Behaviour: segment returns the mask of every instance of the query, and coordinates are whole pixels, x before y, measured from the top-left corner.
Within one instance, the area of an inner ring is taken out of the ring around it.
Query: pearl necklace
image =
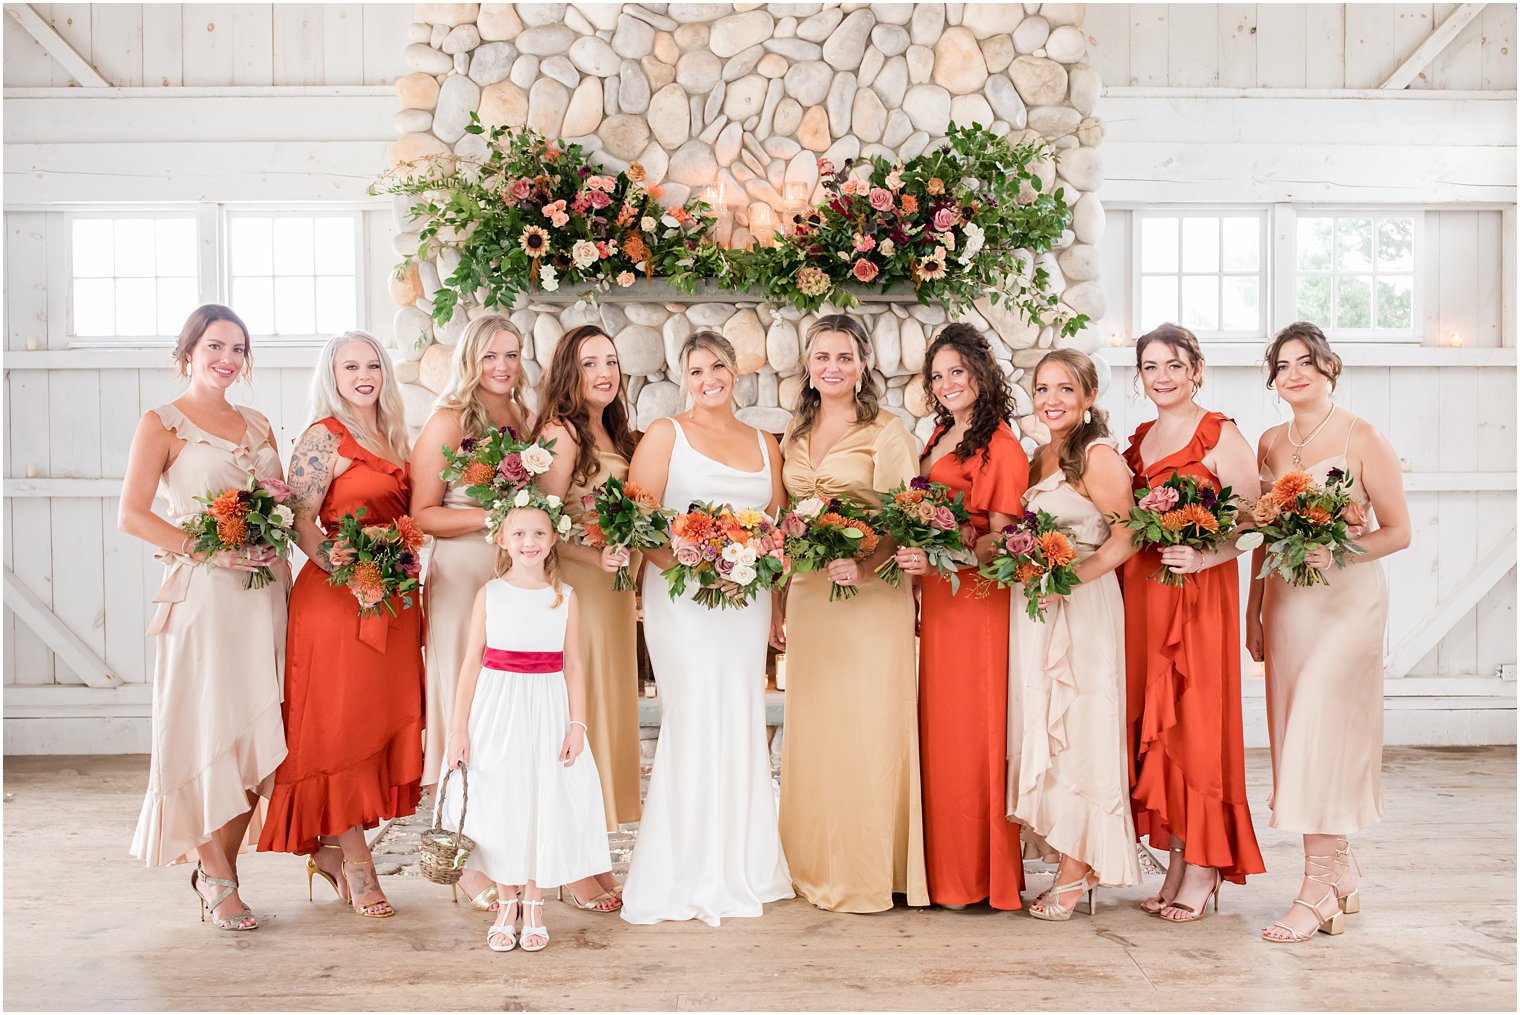
[[[1322,422],[1301,442],[1294,439],[1292,418],[1288,423],[1286,434],[1289,442],[1294,449],[1291,459],[1292,465],[1296,468],[1301,466],[1300,450],[1310,444],[1325,428],[1333,417],[1338,407],[1334,402],[1332,408]]]

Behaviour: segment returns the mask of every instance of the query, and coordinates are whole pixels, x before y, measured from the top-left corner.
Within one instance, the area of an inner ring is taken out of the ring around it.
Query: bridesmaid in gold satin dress
[[[587,743],[601,778],[607,831],[641,819],[636,610],[634,593],[613,591],[611,574],[624,564],[636,575],[639,567],[627,550],[597,549],[572,541],[559,545],[562,578],[575,588],[581,614],[580,653],[586,676]],[[552,467],[537,483],[545,493],[562,497],[568,516],[578,522],[584,512],[581,499],[612,476],[625,481],[638,436],[631,427],[616,348],[601,328],[589,324],[572,330],[560,338],[539,389],[540,422],[534,434],[555,441]],[[582,909],[613,913],[622,905],[611,871],[569,885],[570,901]]]
[[[902,894],[909,905],[928,906],[920,794],[913,594],[910,580],[894,590],[872,572],[895,548],[885,538],[870,559],[833,561],[825,571],[794,576],[786,593],[784,630],[779,610],[773,623],[773,644],[786,651],[788,668],[779,819],[782,842],[797,893],[823,910],[868,914],[893,908],[893,894]],[[861,322],[844,314],[820,317],[808,331],[804,356],[807,379],[796,418],[783,443],[783,478],[789,497],[842,498],[875,509],[880,493],[918,475],[917,447],[899,418],[879,407],[870,340]],[[859,589],[852,599],[828,602],[830,581]]]
[[[1380,778],[1383,726],[1383,658],[1388,594],[1382,567],[1375,562],[1410,545],[1411,529],[1398,455],[1381,433],[1331,400],[1342,363],[1316,325],[1297,321],[1278,333],[1266,349],[1267,382],[1294,413],[1292,419],[1263,433],[1258,455],[1264,493],[1285,473],[1297,469],[1322,482],[1332,468],[1350,473],[1364,523],[1356,540],[1366,551],[1337,571],[1328,548],[1310,552],[1309,564],[1327,572],[1328,584],[1306,588],[1292,587],[1277,577],[1253,581],[1247,610],[1247,647],[1254,659],[1266,662],[1267,700],[1274,787],[1270,802],[1272,827],[1303,834],[1306,877],[1288,913],[1262,933],[1266,940],[1290,944],[1310,940],[1318,929],[1339,934],[1345,915],[1361,909],[1347,836],[1378,823],[1382,814]],[[1253,573],[1260,572],[1263,550],[1253,556]]]
[[[409,512],[433,541],[424,586],[427,713],[423,781],[425,788],[438,782],[460,669],[477,592],[494,575],[495,549],[486,541],[486,511],[461,488],[447,486],[439,476],[446,464],[442,448],[456,448],[465,437],[480,438],[493,428],[507,426],[524,433],[532,422],[523,398],[525,379],[521,360],[522,340],[515,327],[502,315],[484,315],[469,324],[454,351],[448,383],[415,444]],[[496,886],[478,871],[465,870],[459,885],[477,909],[495,909]]]

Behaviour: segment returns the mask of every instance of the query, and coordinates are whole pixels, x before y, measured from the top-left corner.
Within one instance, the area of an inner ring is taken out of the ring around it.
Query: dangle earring
[[[1091,412],[1088,410],[1084,410],[1083,419],[1084,425],[1091,423]]]

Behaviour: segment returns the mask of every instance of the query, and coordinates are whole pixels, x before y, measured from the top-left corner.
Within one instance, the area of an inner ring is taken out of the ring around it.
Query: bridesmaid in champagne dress
[[[1325,572],[1326,585],[1292,587],[1276,575],[1252,583],[1247,612],[1247,646],[1254,659],[1266,662],[1267,704],[1273,772],[1272,827],[1303,834],[1306,876],[1288,912],[1262,934],[1269,942],[1298,943],[1314,938],[1316,930],[1340,933],[1345,915],[1359,912],[1360,900],[1348,836],[1376,824],[1382,817],[1381,783],[1384,653],[1388,592],[1379,559],[1409,546],[1411,529],[1398,455],[1376,428],[1339,407],[1331,397],[1342,366],[1319,327],[1299,321],[1278,332],[1267,349],[1268,383],[1293,412],[1292,419],[1263,433],[1258,459],[1264,495],[1294,471],[1322,483],[1333,469],[1352,477],[1354,540],[1366,551],[1338,570],[1327,548],[1309,552],[1307,563]],[[1253,560],[1253,574],[1260,572],[1263,553],[1258,547]]]
[[[785,632],[777,645],[787,653],[787,684],[780,799],[780,831],[796,891],[817,907],[838,912],[878,912],[892,908],[895,893],[912,905],[928,905],[919,776],[913,596],[909,581],[895,590],[872,572],[894,549],[884,537],[875,553],[862,561],[834,560],[825,571],[794,576],[787,590]],[[869,336],[859,321],[844,314],[820,317],[808,331],[803,363],[809,374],[797,418],[786,440],[783,476],[790,498],[840,498],[869,509],[879,508],[880,494],[917,475],[917,449],[899,418],[879,407]],[[831,582],[858,589],[854,598],[828,602]]]
[[[919,716],[925,847],[929,897],[933,903],[959,909],[986,899],[993,909],[1019,910],[1023,878],[1018,827],[1005,820],[1006,797],[1009,592],[979,578],[972,567],[963,568],[957,593],[946,579],[929,573],[923,550],[899,547],[894,557],[905,573],[921,577],[921,631]],[[945,326],[928,348],[922,385],[935,402],[936,427],[920,462],[926,478],[964,494],[981,562],[991,554],[991,536],[1018,515],[1028,478],[1028,458],[1006,421],[1014,408],[1011,393],[984,337],[967,323]]]
[[[1096,887],[1134,885],[1140,878],[1129,800],[1124,700],[1124,609],[1116,571],[1132,551],[1127,528],[1109,528],[1106,516],[1127,513],[1131,502],[1129,473],[1108,432],[1105,411],[1095,406],[1099,383],[1092,361],[1082,352],[1062,349],[1047,353],[1035,370],[1033,396],[1036,417],[1048,427],[1052,440],[1037,453],[1032,467],[1037,477],[1023,497],[1026,512],[1047,512],[1076,539],[1078,584],[1069,596],[1048,598],[1044,622],[1031,620],[1020,604],[1013,612],[1009,672],[1008,817],[1023,826],[1023,840],[1032,853],[1059,865],[1051,887],[1031,905],[1030,915],[1045,921],[1068,921],[1084,893],[1092,914]]]
[[[307,559],[292,591],[287,651],[287,691],[284,713],[289,754],[278,770],[259,849],[307,855],[308,888],[319,875],[362,916],[380,918],[395,915],[379,885],[363,830],[414,813],[421,789],[424,680],[421,652],[422,609],[391,600],[395,612],[362,619],[351,591],[327,584],[331,563],[321,549],[325,533],[334,532],[342,516],[366,509],[362,524],[415,523],[405,514],[409,499],[408,448],[400,398],[388,358],[372,335],[351,331],[329,340],[315,368],[311,396],[313,423],[300,438],[292,457],[291,478],[297,505],[297,536]]]
[[[1240,884],[1265,869],[1254,835],[1247,801],[1241,712],[1238,550],[1232,537],[1207,555],[1191,547],[1148,548],[1127,561],[1123,575],[1126,628],[1131,797],[1137,833],[1172,855],[1159,894],[1140,903],[1146,911],[1179,923],[1201,918],[1223,879]],[[1230,419],[1218,412],[1206,412],[1192,400],[1203,380],[1203,355],[1191,331],[1166,323],[1137,340],[1137,368],[1147,396],[1157,406],[1158,418],[1137,428],[1125,456],[1137,492],[1164,483],[1176,471],[1218,491],[1227,486],[1240,496],[1254,490],[1252,448]],[[1164,568],[1183,576],[1181,587],[1168,586],[1152,577]]]
[[[433,540],[423,591],[427,709],[423,778],[424,789],[437,783],[468,631],[468,620],[479,589],[492,577],[496,553],[486,539],[486,511],[461,488],[446,485],[439,476],[446,464],[442,448],[456,449],[465,438],[479,439],[492,429],[505,426],[526,434],[531,420],[524,403],[525,377],[521,361],[521,337],[507,318],[490,313],[470,323],[454,350],[448,384],[416,441],[411,471],[410,514]],[[458,885],[476,909],[495,909],[496,885],[472,867],[464,872]]]
[[[206,510],[195,498],[245,485],[250,474],[280,490],[281,468],[270,425],[260,412],[228,402],[226,390],[252,366],[247,326],[225,306],[205,305],[190,314],[173,354],[189,385],[178,400],[144,414],[134,435],[120,500],[120,530],[156,546],[166,572],[149,634],[158,637],[153,680],[152,739],[148,785],[131,852],[152,867],[198,860],[190,885],[221,930],[244,931],[260,926],[238,895],[237,856],[259,834],[257,802],[271,793],[274,771],[287,752],[279,710],[290,568],[266,549],[238,555],[225,551],[208,560],[193,552],[193,541],[175,522]],[[244,589],[248,572],[268,564],[278,580],[262,588]],[[168,503],[171,522],[153,512],[154,489]]]
[[[564,580],[575,587],[582,622],[578,627],[582,665],[585,671],[588,745],[600,776],[607,832],[615,832],[622,823],[638,822],[641,815],[636,601],[633,591],[614,591],[612,574],[622,565],[636,574],[636,563],[626,549],[595,548],[571,541],[559,545],[559,556]],[[625,482],[638,436],[631,428],[615,344],[599,327],[587,325],[573,329],[560,338],[540,386],[538,436],[554,441],[554,464],[538,481],[544,493],[562,497],[567,514],[577,523],[587,514],[581,499],[612,477]],[[614,912],[621,906],[611,870],[567,887],[572,905],[601,912]]]
[[[660,694],[662,722],[649,788],[624,892],[623,920],[636,924],[695,919],[716,927],[724,917],[760,917],[765,903],[793,897],[788,868],[782,852],[766,737],[764,689],[767,634],[771,627],[772,597],[763,593],[741,609],[710,610],[694,602],[692,587],[674,601],[659,570],[674,563],[667,548],[647,552],[644,580],[645,635]],[[698,331],[686,340],[680,359],[686,389],[695,404],[678,417],[656,420],[636,450],[630,478],[671,509],[683,511],[697,500],[776,513],[784,498],[776,441],[733,416],[733,393],[737,372],[733,347],[716,332]]]

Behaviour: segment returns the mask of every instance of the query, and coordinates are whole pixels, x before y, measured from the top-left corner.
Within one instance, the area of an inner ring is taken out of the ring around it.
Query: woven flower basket
[[[466,767],[462,763],[459,767],[463,786],[463,793],[458,830],[451,831],[443,828],[441,820],[446,791],[453,769],[446,772],[438,788],[432,825],[421,837],[420,864],[423,876],[431,882],[443,885],[454,885],[460,880],[466,859],[476,847],[474,840],[463,834],[468,802],[468,779]]]

